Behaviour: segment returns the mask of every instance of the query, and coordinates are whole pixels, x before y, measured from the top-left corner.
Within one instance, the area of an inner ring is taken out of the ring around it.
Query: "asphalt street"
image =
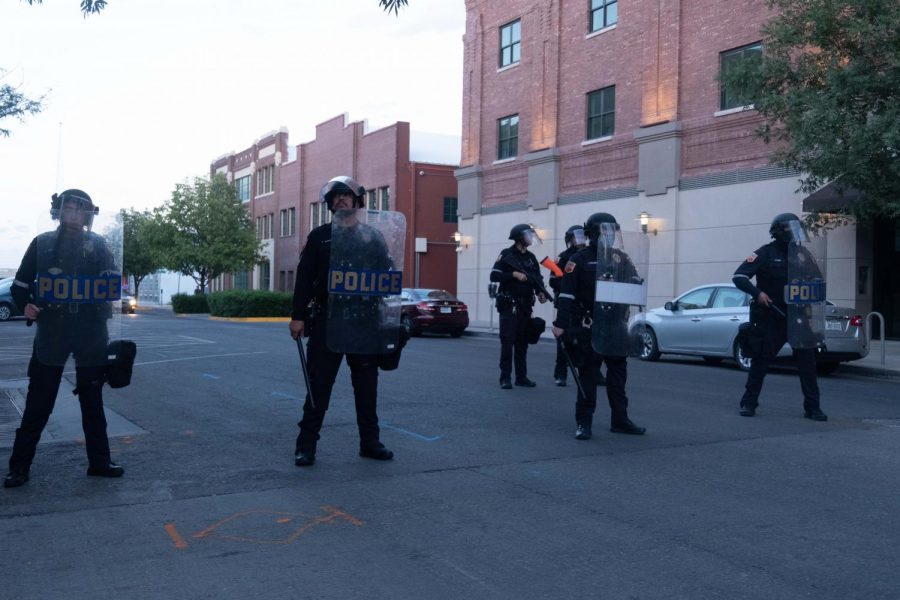
[[[124,317],[122,335],[139,343],[132,386],[105,392],[114,460],[127,470],[119,480],[88,479],[71,367],[25,487],[0,490],[0,598],[358,598],[851,599],[900,599],[900,518],[900,383],[896,380],[840,373],[819,379],[827,424],[804,419],[797,372],[780,370],[767,377],[757,418],[738,417],[738,403],[746,376],[731,364],[709,365],[700,360],[629,361],[631,419],[649,429],[644,437],[609,434],[606,400],[601,394],[592,441],[574,440],[574,385],[561,389],[552,384],[554,344],[543,341],[529,350],[529,375],[539,387],[504,391],[498,385],[499,342],[487,336],[413,338],[397,370],[380,374],[379,408],[383,441],[397,456],[387,464],[360,458],[348,368],[342,367],[312,469],[293,466],[293,450],[304,392],[297,351],[284,323],[230,323],[156,312]],[[18,320],[0,324],[0,453],[7,459],[27,383],[25,373],[33,331]]]

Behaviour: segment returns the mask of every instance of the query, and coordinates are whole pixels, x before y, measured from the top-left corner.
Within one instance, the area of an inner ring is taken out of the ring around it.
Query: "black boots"
[[[590,425],[579,424],[576,429],[575,438],[579,440],[587,440],[591,439],[592,435],[592,431]]]
[[[124,473],[124,469],[122,467],[110,462],[105,465],[97,466],[89,466],[87,473],[88,476],[93,476],[111,478],[121,477]]]
[[[806,409],[804,413],[804,417],[811,420],[823,422],[828,420],[827,416],[820,408],[816,407],[811,409]]]
[[[378,444],[377,446],[367,447],[361,447],[359,454],[360,456],[377,460],[385,461],[392,460],[394,455],[392,451],[388,450],[383,444]]]
[[[512,389],[512,384],[510,379],[508,378],[501,378],[500,381],[500,385],[501,389]]]
[[[4,480],[4,488],[13,488],[23,486],[29,479],[29,471],[27,470],[22,471],[18,470],[11,470],[6,476]]]
[[[756,412],[756,405],[746,405],[742,404],[740,408],[740,413],[739,411],[740,416],[751,417],[755,416]]]
[[[618,433],[634,435],[642,435],[646,432],[646,428],[638,426],[628,419],[624,419],[626,420],[613,424],[609,430],[614,433]]]
[[[314,465],[315,461],[315,452],[302,452],[298,451],[295,455],[295,466],[301,467],[305,467]]]
[[[526,377],[522,377],[515,380],[515,386],[534,388],[538,384],[531,380]]]

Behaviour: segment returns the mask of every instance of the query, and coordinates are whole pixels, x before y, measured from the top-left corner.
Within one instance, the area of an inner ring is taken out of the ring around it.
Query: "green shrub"
[[[292,294],[284,292],[275,292],[256,290],[230,290],[209,294],[207,297],[211,315],[219,317],[235,317],[239,318],[254,317],[289,317],[292,309]]]
[[[200,294],[196,295],[192,294],[176,294],[171,297],[173,312],[178,314],[209,313],[210,310],[206,295]]]

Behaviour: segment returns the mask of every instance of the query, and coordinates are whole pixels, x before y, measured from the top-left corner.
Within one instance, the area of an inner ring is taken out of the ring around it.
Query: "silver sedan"
[[[705,285],[692,289],[661,307],[645,312],[646,328],[640,335],[639,355],[642,360],[656,361],[664,353],[699,356],[708,362],[715,364],[726,358],[733,358],[743,370],[749,369],[752,360],[743,356],[736,341],[739,324],[748,321],[750,296],[729,283]],[[817,369],[822,375],[834,371],[841,362],[856,360],[867,356],[869,350],[863,317],[849,308],[839,307],[827,302],[825,345],[817,355]],[[792,355],[791,345],[785,344],[778,353],[777,359],[789,359]],[[638,318],[633,316],[632,323]]]

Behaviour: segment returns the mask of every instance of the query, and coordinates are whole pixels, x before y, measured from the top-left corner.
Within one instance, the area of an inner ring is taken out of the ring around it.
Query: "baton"
[[[770,304],[769,307],[772,310],[782,317],[786,318],[786,314],[774,304]]]
[[[299,352],[301,366],[305,383],[307,388],[308,395],[312,409],[316,408],[313,396],[313,394],[308,373],[307,363],[301,340],[302,336],[298,335],[296,339]]]
[[[563,353],[579,392],[584,399],[587,399],[581,380],[567,347],[566,341],[560,340],[563,351]]]

